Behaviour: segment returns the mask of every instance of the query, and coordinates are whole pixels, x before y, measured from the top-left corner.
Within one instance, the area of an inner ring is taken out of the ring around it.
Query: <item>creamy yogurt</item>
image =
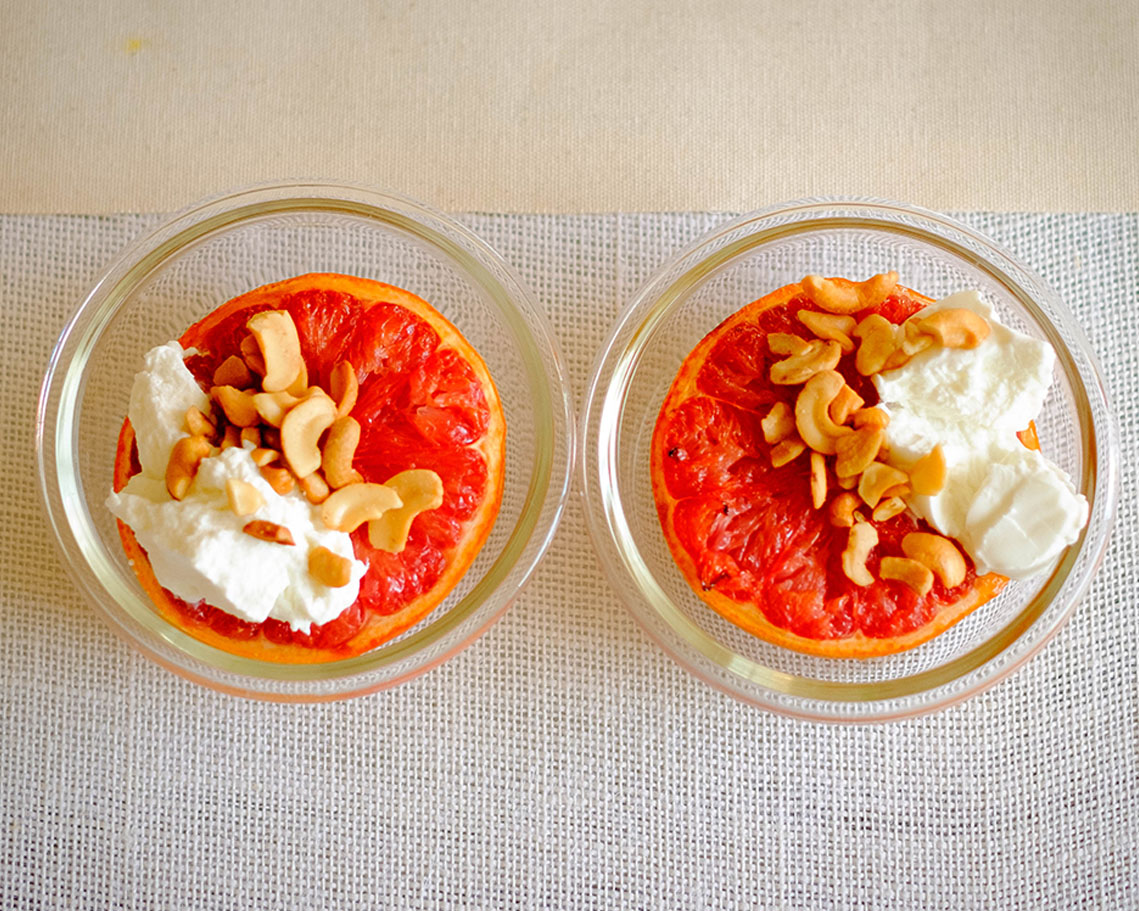
[[[994,571],[1012,578],[1026,578],[1047,567],[1076,538],[1088,519],[1088,503],[1075,490],[1068,475],[1041,454],[1024,447],[1015,435],[1039,414],[1052,379],[1055,356],[1049,345],[997,323],[976,291],[955,293],[927,307],[920,315],[953,308],[966,308],[983,317],[991,327],[990,335],[974,349],[932,348],[916,355],[903,367],[876,375],[874,381],[890,421],[886,431],[891,463],[905,470],[940,443],[945,456],[948,477],[937,495],[911,497],[910,507],[944,535],[957,539],[972,557],[980,573]]]
[[[202,600],[241,619],[255,623],[271,618],[287,622],[292,629],[305,632],[336,617],[355,601],[367,565],[355,559],[349,534],[326,529],[318,511],[297,489],[281,496],[263,479],[248,449],[233,447],[203,460],[188,493],[181,501],[171,498],[165,486],[165,469],[173,444],[186,434],[183,428],[185,411],[193,405],[205,411],[209,401],[183,363],[184,352],[175,341],[149,351],[132,387],[129,416],[134,428],[142,471],[105,501],[110,511],[133,530],[161,585],[190,604]],[[308,551],[320,545],[352,561],[350,583],[335,589],[321,584],[308,573]],[[234,477],[255,486],[265,503],[252,515],[239,517],[229,508],[225,482]],[[296,544],[290,546],[263,541],[242,532],[243,525],[256,518],[288,527]]]

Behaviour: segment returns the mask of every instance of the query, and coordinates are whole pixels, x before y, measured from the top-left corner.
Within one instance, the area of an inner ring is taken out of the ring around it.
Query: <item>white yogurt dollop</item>
[[[992,331],[975,349],[929,348],[900,368],[876,375],[874,381],[890,421],[886,431],[891,463],[906,470],[940,443],[947,465],[946,483],[937,495],[911,497],[910,507],[944,535],[957,539],[972,557],[980,573],[994,571],[1012,578],[1026,578],[1047,567],[1076,538],[1088,519],[1088,503],[1075,490],[1067,474],[1040,454],[1024,447],[1015,435],[1039,414],[1052,379],[1055,356],[1050,346],[999,324],[975,291],[955,293],[927,307],[922,314],[953,308],[969,309],[986,319]]]
[[[183,427],[185,411],[193,405],[205,411],[209,402],[184,364],[182,347],[174,341],[149,351],[132,387],[129,415],[136,437],[142,471],[119,492],[110,494],[105,505],[132,530],[143,548],[161,585],[191,604],[201,600],[253,624],[271,618],[287,622],[292,629],[308,632],[313,624],[323,624],[335,618],[355,601],[367,565],[355,559],[349,535],[325,528],[318,511],[297,489],[282,497],[264,480],[247,449],[233,447],[203,460],[188,493],[180,502],[170,497],[164,481],[166,464],[175,441],[187,435]],[[319,545],[353,561],[350,583],[334,589],[316,581],[308,572],[308,553]],[[225,482],[232,477],[254,485],[266,503],[250,516],[239,517],[229,508]],[[243,525],[256,518],[288,527],[296,544],[289,546],[262,541],[242,532]]]

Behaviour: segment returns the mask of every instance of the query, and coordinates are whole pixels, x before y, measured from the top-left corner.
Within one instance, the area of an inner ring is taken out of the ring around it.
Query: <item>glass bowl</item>
[[[771,710],[808,719],[857,722],[900,718],[941,708],[981,691],[1025,662],[1062,626],[1085,591],[1105,552],[1117,500],[1119,450],[1117,433],[1095,357],[1068,309],[1040,279],[994,243],[946,216],[882,200],[812,199],[774,207],[733,220],[700,239],[657,270],[627,305],[596,361],[581,422],[583,484],[588,525],[606,575],[637,620],[668,654],[699,678],[740,699]],[[864,660],[819,658],[768,644],[725,621],[693,593],[672,560],[655,509],[649,473],[649,448],[656,415],[682,361],[703,336],[740,307],[809,273],[858,278],[896,269],[905,285],[937,299],[954,290],[977,289],[993,306],[1001,322],[1051,343],[1059,358],[1055,382],[1037,425],[1043,452],[1066,470],[1090,503],[1090,520],[1079,540],[1063,554],[1053,569],[1029,580],[1011,582],[996,598],[923,646],[891,656]]]
[[[106,270],[64,330],[53,351],[41,389],[37,429],[39,476],[48,517],[71,575],[114,630],[151,659],[196,682],[243,696],[282,701],[324,701],[362,694],[397,684],[437,665],[469,645],[503,613],[527,581],[553,537],[569,489],[573,448],[571,405],[560,354],[543,315],[509,264],[461,224],[412,200],[370,188],[335,183],[297,182],[250,187],[210,198],[187,209],[132,244]],[[160,618],[124,557],[113,518],[103,504],[110,490],[118,430],[127,410],[132,379],[148,349],[171,338],[230,298],[264,284],[308,272],[342,272],[391,283],[417,293],[454,322],[485,359],[501,395],[507,426],[507,453],[501,510],[481,553],[449,597],[415,628],[359,657],[321,664],[293,666],[234,656],[201,643]]]

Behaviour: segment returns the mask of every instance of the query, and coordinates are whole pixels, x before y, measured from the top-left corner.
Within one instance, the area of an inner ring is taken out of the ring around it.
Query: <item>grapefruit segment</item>
[[[999,592],[1007,580],[996,573],[978,577],[970,560],[963,583],[949,590],[936,580],[930,593],[921,597],[904,584],[877,576],[882,556],[902,556],[901,538],[914,531],[931,529],[907,512],[873,524],[880,539],[867,564],[876,581],[865,587],[855,584],[842,572],[841,555],[847,544],[848,529],[830,524],[827,507],[812,508],[807,454],[775,468],[759,422],[777,401],[793,406],[800,387],[770,383],[771,354],[766,341],[770,333],[792,333],[809,340],[813,335],[796,316],[800,309],[815,309],[799,283],[772,292],[730,316],[700,341],[682,363],[660,410],[651,442],[651,483],[662,529],[675,563],[694,592],[728,621],[769,642],[802,652],[829,657],[867,657],[894,653],[927,642]],[[899,285],[882,303],[853,314],[856,321],[876,312],[898,324],[932,300]],[[871,379],[858,373],[853,354],[843,356],[837,369],[869,408],[879,400]],[[829,499],[839,492],[829,469]],[[1026,432],[1021,439],[1030,446],[1036,441]]]
[[[207,389],[216,367],[239,350],[249,316],[264,310],[285,310],[293,317],[310,381],[328,390],[333,367],[346,360],[352,364],[360,386],[351,415],[361,424],[361,439],[352,463],[366,481],[380,483],[408,468],[435,470],[443,482],[443,503],[436,509],[419,513],[412,523],[405,548],[397,554],[370,547],[365,524],[351,535],[357,558],[369,564],[356,601],[334,620],[302,633],[275,619],[250,624],[205,603],[189,604],[161,587],[129,527],[119,523],[120,538],[141,584],[163,617],[202,642],[238,655],[283,663],[315,663],[361,655],[421,621],[459,582],[489,535],[502,498],[505,450],[505,422],[499,395],[483,360],[457,329],[429,304],[406,290],[363,278],[328,273],[304,275],[255,289],[226,303],[186,330],[179,340],[183,347],[197,349],[185,364]],[[114,488],[119,491],[139,468],[129,419],[120,432],[114,468]]]

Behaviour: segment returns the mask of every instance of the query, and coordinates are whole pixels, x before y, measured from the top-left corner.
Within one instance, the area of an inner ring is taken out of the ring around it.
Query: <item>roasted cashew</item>
[[[854,329],[854,335],[861,340],[855,361],[856,370],[865,377],[880,372],[897,347],[896,326],[879,314],[871,314],[862,320]]]
[[[321,453],[318,445],[321,436],[336,418],[336,406],[327,395],[320,391],[310,395],[288,411],[281,424],[281,447],[286,462],[297,477],[303,477],[311,473],[321,466]]]
[[[810,452],[810,489],[812,497],[812,504],[814,509],[820,509],[825,502],[827,491],[827,480],[825,458],[820,452]]]
[[[442,506],[444,490],[441,478],[436,472],[426,469],[411,469],[399,473],[386,481],[384,485],[397,493],[402,503],[399,507],[385,512],[382,516],[368,522],[368,534],[370,545],[385,552],[400,553],[405,547],[412,522],[419,513]]]
[[[279,428],[289,410],[299,404],[303,400],[285,391],[277,392],[261,392],[251,395],[255,407],[262,420],[271,426]]]
[[[218,386],[230,385],[243,390],[253,385],[253,376],[244,360],[236,355],[231,355],[215,369],[212,379],[213,385]]]
[[[270,465],[259,466],[259,472],[277,494],[284,496],[294,489],[296,482],[294,475],[288,468]]]
[[[901,497],[895,496],[887,499],[883,499],[874,509],[872,513],[872,518],[878,522],[884,522],[900,514],[906,510],[906,503]]]
[[[879,574],[884,579],[899,581],[907,585],[919,596],[926,596],[932,587],[934,574],[923,564],[910,558],[891,556],[885,556],[880,562]]]
[[[801,439],[815,451],[825,454],[835,454],[835,438],[851,431],[837,424],[829,416],[829,406],[845,385],[845,380],[840,373],[833,370],[825,370],[810,377],[797,397],[795,408],[795,421]]]
[[[194,435],[180,438],[172,448],[165,471],[165,485],[172,498],[176,500],[183,499],[194,479],[201,461],[211,453],[212,446],[204,436]]]
[[[214,422],[199,409],[195,406],[191,406],[185,413],[184,420],[186,429],[191,436],[202,436],[213,442],[216,438],[217,428]]]
[[[885,495],[896,495],[893,491],[894,487],[905,486],[907,479],[905,473],[891,466],[876,461],[871,463],[860,475],[858,486],[859,495],[867,506],[873,509]]]
[[[841,356],[841,349],[837,342],[816,340],[809,343],[807,349],[799,354],[790,356],[773,364],[770,369],[770,378],[773,383],[780,385],[795,385],[805,382],[811,377],[822,371],[830,371],[836,367]]]
[[[343,587],[351,581],[351,568],[352,564],[350,560],[337,554],[325,547],[318,545],[310,550],[307,561],[309,574],[320,583],[333,588]]]
[[[916,462],[909,472],[910,484],[915,495],[926,496],[933,496],[940,492],[944,486],[947,476],[947,465],[942,447],[939,443],[928,453]]]
[[[853,527],[855,520],[855,511],[860,501],[856,495],[848,491],[836,496],[831,502],[829,509],[829,518],[830,524],[836,527]]]
[[[402,501],[396,491],[382,484],[368,483],[356,483],[341,488],[332,493],[321,506],[322,521],[329,529],[350,533],[367,521],[380,518],[387,511],[400,508]]]
[[[305,365],[301,352],[296,326],[290,314],[282,310],[267,310],[255,314],[247,321],[246,326],[256,341],[265,367],[261,386],[265,392],[276,392],[285,390],[295,381]]]
[[[860,586],[867,586],[873,583],[874,577],[867,567],[866,562],[872,549],[878,544],[878,533],[873,526],[865,522],[856,522],[850,529],[847,546],[842,553],[841,558],[843,572],[851,581]]]
[[[815,275],[806,276],[801,283],[806,294],[818,307],[831,313],[852,314],[868,307],[877,305],[886,299],[897,285],[898,276],[895,271],[873,276],[863,282],[843,284]]]
[[[270,543],[292,546],[296,543],[289,529],[282,525],[264,520],[252,520],[243,526],[243,532],[251,536]]]
[[[787,438],[796,431],[793,411],[787,403],[781,401],[774,403],[766,416],[761,420],[761,426],[766,442],[773,445]]]
[[[791,333],[768,333],[767,338],[768,348],[772,354],[793,356],[802,354],[810,348],[811,343],[799,336]]]
[[[829,407],[828,412],[834,423],[841,425],[845,424],[852,414],[864,405],[864,400],[848,385],[844,385]]]
[[[227,499],[230,509],[239,517],[251,515],[258,509],[265,505],[264,497],[257,488],[245,481],[237,478],[229,478],[226,482],[226,489]]]
[[[807,310],[800,310],[796,313],[798,318],[818,339],[836,341],[844,353],[851,353],[855,347],[851,334],[855,325],[853,316]]]
[[[232,386],[225,385],[211,387],[210,397],[220,405],[229,423],[241,427],[249,427],[259,423],[260,418],[250,393]]]
[[[860,475],[878,456],[884,437],[884,432],[881,428],[867,426],[837,438],[835,442],[835,473],[840,477],[852,477]]]
[[[789,437],[776,444],[771,448],[770,454],[773,468],[778,468],[794,460],[806,449],[806,444],[797,437]]]
[[[332,369],[329,382],[331,395],[337,404],[337,413],[340,418],[349,415],[356,403],[358,395],[358,380],[354,367],[350,361],[346,360],[335,365]]]
[[[332,488],[338,488],[363,481],[363,477],[352,466],[354,456],[361,434],[361,427],[355,419],[349,416],[335,418],[329,429],[321,458],[321,465],[326,479]]]
[[[937,343],[946,348],[973,349],[987,338],[991,330],[987,320],[970,310],[962,308],[954,308],[938,311],[918,321],[919,332],[932,336]]]
[[[298,479],[297,484],[309,502],[317,505],[323,503],[330,494],[330,486],[318,470]]]
[[[932,570],[946,588],[953,588],[965,581],[966,567],[964,558],[954,543],[941,535],[919,532],[913,532],[903,538],[901,544],[903,552],[910,558],[917,561]]]
[[[850,417],[851,421],[856,429],[861,429],[868,426],[881,428],[883,429],[889,425],[889,415],[882,409],[875,407],[869,408],[861,408],[855,411]]]

